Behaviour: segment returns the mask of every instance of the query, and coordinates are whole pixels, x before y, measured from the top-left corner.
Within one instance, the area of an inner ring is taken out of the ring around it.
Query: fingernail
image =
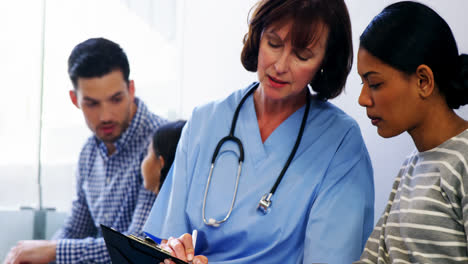
[[[202,264],[202,263],[199,259],[195,259],[193,262],[193,264]]]
[[[167,259],[165,259],[164,262],[166,264],[170,264],[170,261]]]
[[[194,255],[190,253],[188,254],[187,255],[187,259],[188,261],[192,261],[194,256]]]

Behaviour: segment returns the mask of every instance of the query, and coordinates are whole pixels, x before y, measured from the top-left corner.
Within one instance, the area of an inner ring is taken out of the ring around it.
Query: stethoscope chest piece
[[[220,225],[220,221],[215,220],[217,219],[211,218],[210,218],[206,224],[213,227],[219,227]]]
[[[272,201],[271,202],[272,193],[268,193],[268,194],[263,195],[258,205],[257,210],[261,211],[263,214],[267,214],[269,211]]]

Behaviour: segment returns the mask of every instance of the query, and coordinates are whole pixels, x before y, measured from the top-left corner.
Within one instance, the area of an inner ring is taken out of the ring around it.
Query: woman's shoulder
[[[447,183],[457,189],[460,187],[461,181],[468,187],[468,130],[466,130],[461,133],[451,138],[435,148],[423,152],[419,152],[417,156],[418,157],[417,164],[413,166],[422,165],[426,165],[422,169],[430,170],[438,172],[444,179]]]
[[[466,130],[465,130],[459,134],[451,138],[439,146],[439,148],[444,148],[462,152],[463,153],[468,153],[468,129]]]
[[[442,159],[452,159],[459,160],[465,162],[468,160],[468,129],[455,136],[449,139],[440,145],[434,148],[424,152],[418,154],[426,160],[431,158],[435,160]]]
[[[326,124],[330,126],[329,128],[340,129],[343,131],[347,131],[350,129],[356,129],[360,131],[357,121],[341,109],[332,103],[328,101],[322,101],[314,99],[313,98],[311,108],[309,114],[309,121],[314,122],[318,124]]]

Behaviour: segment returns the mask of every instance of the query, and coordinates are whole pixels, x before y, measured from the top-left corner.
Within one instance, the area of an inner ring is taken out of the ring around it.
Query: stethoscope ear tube
[[[243,146],[241,142],[238,138],[234,136],[229,135],[227,136],[226,136],[220,140],[216,147],[212,157],[211,163],[213,166],[215,162],[221,148],[224,143],[228,141],[234,141],[237,145],[239,149],[239,162],[243,162],[244,160],[244,153]]]
[[[211,218],[207,221],[205,216],[205,212],[206,202],[208,191],[210,184],[214,167],[216,160],[217,153],[219,150],[222,144],[218,146],[215,152],[214,161],[211,165],[209,175],[207,181],[203,202],[202,213],[203,220],[206,225],[214,227],[219,227],[221,223],[224,223],[230,216],[232,212],[235,201],[236,200],[239,181],[242,169],[243,159],[243,151],[241,142],[239,140],[238,144],[240,151],[242,155],[242,161],[240,156],[239,158],[238,170],[237,174],[235,188],[233,197],[230,208],[223,220],[219,221],[213,218]],[[230,140],[232,139],[228,139],[226,140]]]
[[[244,159],[244,151],[242,143],[240,139],[234,136],[235,127],[236,127],[237,120],[241,107],[249,95],[252,94],[259,85],[257,82],[245,95],[244,95],[236,109],[234,114],[230,131],[229,135],[224,137],[218,143],[213,154],[211,164],[210,170],[206,185],[202,208],[202,215],[204,223],[209,226],[215,227],[219,227],[221,223],[224,223],[231,215],[236,198],[240,176],[242,170],[242,166]],[[213,218],[206,220],[205,213],[206,202],[208,191],[210,184],[212,175],[217,157],[222,146],[226,141],[232,141],[236,143],[239,149],[239,162],[235,188],[233,197],[230,208],[227,214],[223,220],[219,221]]]

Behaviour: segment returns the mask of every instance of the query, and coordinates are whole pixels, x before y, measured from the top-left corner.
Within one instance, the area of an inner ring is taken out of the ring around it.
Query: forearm
[[[139,193],[137,205],[133,214],[131,222],[127,229],[122,232],[125,234],[130,234],[138,236],[143,236],[143,227],[147,219],[152,207],[156,197],[153,193],[147,190],[142,186]]]
[[[111,263],[109,255],[103,238],[88,238],[84,239],[62,239],[58,241],[56,249],[56,264],[67,263]]]
[[[14,263],[47,263],[51,262],[55,260],[56,252],[56,241],[40,240],[24,240],[26,241],[21,241],[14,247],[10,251],[4,261],[5,264]]]

